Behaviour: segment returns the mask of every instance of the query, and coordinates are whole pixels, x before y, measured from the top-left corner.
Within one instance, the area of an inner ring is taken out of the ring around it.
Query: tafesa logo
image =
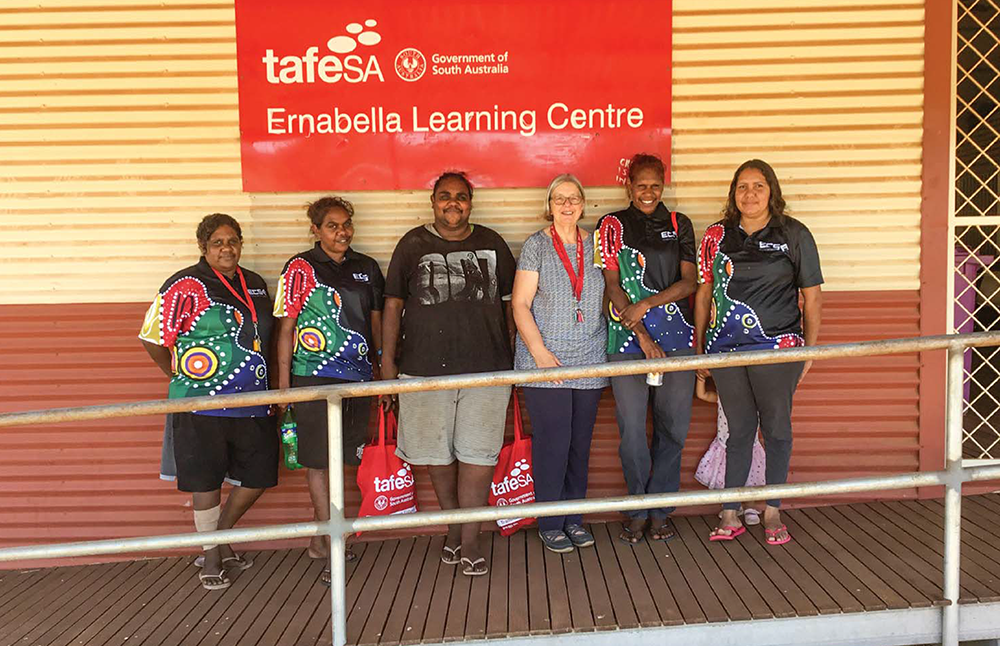
[[[349,23],[344,27],[348,35],[337,35],[327,40],[326,49],[331,53],[322,55],[319,46],[309,46],[302,55],[287,55],[279,57],[272,49],[267,49],[261,60],[265,67],[267,82],[272,84],[335,83],[342,81],[349,83],[362,83],[372,79],[384,82],[384,77],[377,57],[373,54],[367,54],[362,51],[355,53],[359,46],[372,47],[381,42],[381,36],[376,30],[377,20],[367,19],[363,23]]]
[[[373,482],[375,491],[379,493],[388,493],[407,489],[413,486],[414,480],[409,463],[404,463],[404,467],[399,469],[395,474],[391,474],[385,478],[375,477]]]
[[[505,476],[503,480],[491,483],[491,488],[493,496],[501,496],[510,494],[533,483],[534,482],[530,471],[530,466],[525,458],[517,461],[509,474]]]

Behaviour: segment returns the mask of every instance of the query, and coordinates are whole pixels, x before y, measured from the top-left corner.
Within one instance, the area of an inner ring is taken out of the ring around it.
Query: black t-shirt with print
[[[468,238],[460,241],[448,241],[442,238],[428,225],[413,229],[403,236],[394,250],[387,274],[385,295],[405,300],[402,327],[402,351],[399,367],[401,373],[419,376],[435,376],[511,369],[512,365],[510,341],[502,301],[510,298],[516,265],[508,245],[498,233],[476,224]]]
[[[713,312],[717,311],[718,336],[709,329],[709,352],[759,348],[795,347],[803,344],[798,295],[799,289],[820,285],[823,281],[818,250],[812,234],[804,224],[788,215],[771,219],[765,227],[749,235],[739,226],[733,227],[721,221],[709,226],[702,241],[699,282],[713,282]]]

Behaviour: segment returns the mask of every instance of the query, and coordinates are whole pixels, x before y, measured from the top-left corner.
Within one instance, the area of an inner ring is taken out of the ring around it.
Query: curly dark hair
[[[464,183],[468,191],[470,199],[473,197],[473,187],[465,172],[457,171],[446,171],[439,176],[435,181],[432,190],[432,196],[436,193],[441,183],[449,179],[456,179]]]
[[[310,203],[307,207],[307,215],[314,226],[319,227],[321,226],[325,217],[330,210],[335,209],[341,209],[347,213],[351,219],[354,215],[354,208],[351,202],[343,198],[336,196],[327,196]]]
[[[655,171],[662,180],[665,178],[665,165],[658,155],[643,153],[638,153],[631,158],[628,170],[628,176],[629,182],[633,182],[640,171],[649,169]]]
[[[734,227],[739,225],[741,215],[735,203],[735,195],[738,179],[743,171],[749,169],[755,169],[762,173],[770,189],[770,195],[768,206],[770,216],[780,221],[787,214],[786,203],[783,197],[778,179],[772,167],[765,161],[758,159],[751,159],[740,165],[734,173],[730,186],[727,201],[722,213],[727,224]]]
[[[219,213],[214,213],[204,217],[197,227],[196,236],[199,248],[203,249],[207,248],[208,242],[214,232],[222,226],[229,226],[233,228],[240,240],[243,240],[241,227],[235,218],[227,214]]]

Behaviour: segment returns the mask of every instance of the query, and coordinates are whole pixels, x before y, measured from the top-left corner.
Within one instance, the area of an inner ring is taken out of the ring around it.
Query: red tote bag
[[[417,509],[415,482],[411,466],[395,454],[396,418],[391,412],[387,413],[379,406],[378,436],[375,443],[369,443],[364,449],[361,463],[357,472],[357,484],[362,494],[362,501],[359,512],[359,517],[414,513]]]
[[[515,431],[513,441],[504,445],[501,450],[495,470],[488,503],[492,506],[502,506],[532,503],[535,499],[534,484],[531,465],[532,453],[531,438],[524,435],[522,418],[516,388],[513,391]],[[533,523],[535,518],[519,518],[517,519],[502,519],[497,521],[501,534],[507,536]]]

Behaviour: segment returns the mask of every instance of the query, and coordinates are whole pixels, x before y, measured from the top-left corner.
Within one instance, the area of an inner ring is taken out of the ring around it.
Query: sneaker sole
[[[592,546],[596,543],[595,542],[594,540],[579,543],[573,542],[574,547],[579,548],[583,548]]]
[[[564,548],[559,548],[553,547],[543,543],[544,547],[548,550],[555,553],[568,553],[573,552],[576,548],[575,546],[571,546]]]

